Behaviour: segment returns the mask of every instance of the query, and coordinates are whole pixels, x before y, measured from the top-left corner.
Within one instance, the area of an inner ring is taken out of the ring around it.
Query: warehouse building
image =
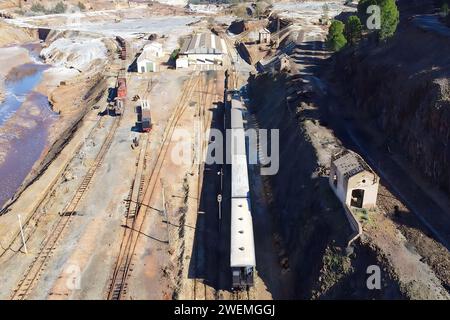
[[[199,65],[203,64],[210,65],[214,64],[222,66],[224,57],[227,53],[226,45],[224,40],[211,33],[203,33],[201,34],[196,34],[186,39],[181,47],[178,58],[181,62],[177,62],[177,67],[184,67],[192,65]]]

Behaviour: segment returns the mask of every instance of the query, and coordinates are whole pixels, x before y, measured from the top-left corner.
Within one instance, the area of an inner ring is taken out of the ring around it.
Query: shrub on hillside
[[[346,45],[347,41],[344,35],[344,27],[345,29],[344,23],[338,20],[333,20],[330,26],[329,31],[327,37],[327,45],[330,50],[337,51],[341,50],[345,45]]]
[[[53,8],[49,10],[49,13],[56,14],[61,14],[65,12],[66,12],[67,6],[62,2],[58,2]]]
[[[31,11],[36,12],[45,13],[46,11],[46,9],[42,4],[38,3],[34,3],[31,7]]]
[[[357,44],[360,40],[362,36],[362,25],[360,20],[357,16],[353,15],[347,19],[344,32],[345,36],[345,37],[350,45],[353,46]]]
[[[367,21],[371,17],[367,12],[368,7],[372,5],[378,6],[380,10],[380,15],[379,19],[381,24],[379,30],[377,30],[379,39],[384,40],[394,35],[399,21],[399,12],[395,0],[360,0],[358,4],[358,14],[360,18],[363,23],[367,28]]]

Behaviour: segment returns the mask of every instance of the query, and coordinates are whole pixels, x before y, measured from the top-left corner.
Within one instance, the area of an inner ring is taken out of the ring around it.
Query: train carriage
[[[233,198],[231,201],[231,236],[230,265],[232,273],[232,287],[235,289],[244,289],[254,284],[254,268],[256,264],[253,231],[253,225],[249,202],[249,198]]]
[[[244,124],[243,120],[242,111],[238,109],[233,108],[230,110],[231,120],[231,128],[232,130],[237,129],[242,129],[244,128]]]
[[[230,142],[231,160],[231,229],[230,264],[232,275],[232,288],[236,290],[242,290],[254,285],[254,271],[256,265],[252,217],[251,213],[249,179],[247,163],[247,154],[246,139],[244,125],[244,109],[241,101],[239,95],[233,94],[231,101],[230,116],[230,120],[229,124],[231,128]]]
[[[231,190],[232,198],[245,198],[249,197],[249,185],[247,164],[246,155],[233,155],[232,160],[231,171],[232,175]]]

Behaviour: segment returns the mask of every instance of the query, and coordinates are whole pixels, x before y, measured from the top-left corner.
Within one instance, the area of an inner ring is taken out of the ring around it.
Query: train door
[[[239,269],[233,269],[232,272],[232,284],[233,288],[239,288],[241,285],[241,274]]]
[[[254,271],[253,267],[246,267],[246,271],[245,272],[246,274],[245,279],[246,277],[246,282],[247,286],[253,286],[254,284]]]

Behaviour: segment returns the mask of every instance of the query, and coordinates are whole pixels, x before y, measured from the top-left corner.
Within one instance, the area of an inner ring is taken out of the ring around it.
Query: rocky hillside
[[[0,47],[6,46],[8,45],[21,43],[30,42],[38,38],[34,31],[28,31],[22,28],[18,28],[4,22],[0,20]]]
[[[356,51],[346,51],[336,56],[335,74],[341,84],[346,84],[345,90],[353,101],[350,112],[361,120],[375,123],[388,141],[395,141],[402,146],[404,152],[427,177],[446,191],[450,191],[450,111],[450,39],[444,35],[430,31],[423,31],[412,21],[407,21],[401,27],[394,39],[385,45],[365,44]]]
[[[351,231],[341,205],[328,185],[327,168],[329,164],[331,151],[340,144],[329,129],[321,125],[320,110],[312,103],[302,101],[296,109],[292,104],[288,105],[285,100],[296,80],[280,75],[272,76],[268,74],[262,74],[250,80],[251,111],[258,121],[261,128],[280,129],[280,164],[278,174],[267,177],[265,182],[266,192],[269,196],[271,212],[279,233],[274,236],[274,241],[284,248],[285,255],[280,255],[281,262],[293,275],[295,286],[293,298],[310,299],[327,299],[334,298],[359,299],[404,298],[386,260],[378,251],[366,243],[359,242],[354,245],[354,253],[348,252],[346,247]],[[387,270],[383,274],[383,291],[369,291],[366,286],[366,267],[372,264],[383,266]]]

